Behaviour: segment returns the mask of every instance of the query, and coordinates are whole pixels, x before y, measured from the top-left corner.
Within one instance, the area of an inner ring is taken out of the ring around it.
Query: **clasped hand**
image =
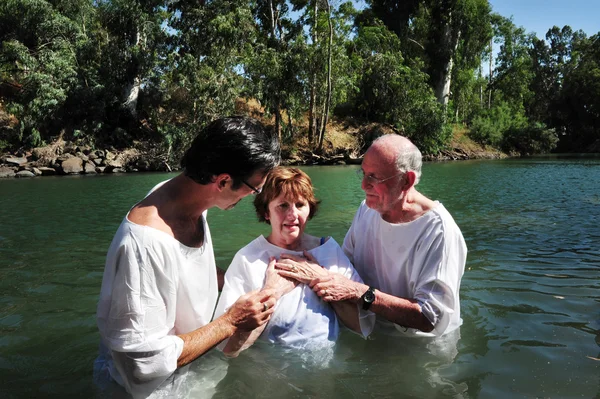
[[[327,302],[336,302],[346,300],[351,300],[356,301],[360,296],[356,283],[337,273],[330,272],[319,265],[314,257],[309,253],[305,251],[303,257],[286,254],[282,254],[281,258],[276,262],[275,267],[280,275],[300,282],[309,285],[314,292],[320,297]]]
[[[280,258],[275,265],[279,275],[289,278],[308,285],[315,278],[327,276],[329,272],[320,266],[312,255],[305,251],[303,257],[289,254],[282,254]]]

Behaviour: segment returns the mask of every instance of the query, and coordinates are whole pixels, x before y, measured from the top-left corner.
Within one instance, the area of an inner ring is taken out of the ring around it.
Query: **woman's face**
[[[268,213],[265,217],[270,223],[272,228],[272,232],[270,236],[272,242],[276,245],[286,247],[300,241],[305,228],[310,212],[310,204],[303,198],[285,198],[282,193],[268,204]]]

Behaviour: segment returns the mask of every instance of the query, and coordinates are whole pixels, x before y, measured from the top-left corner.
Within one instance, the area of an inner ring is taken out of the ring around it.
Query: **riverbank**
[[[156,146],[148,142],[135,142],[133,146],[123,149],[109,147],[100,149],[65,140],[60,136],[48,146],[22,150],[15,153],[5,153],[0,156],[0,178],[84,174],[128,173],[154,171],[166,172],[178,170],[178,165],[168,161],[167,155],[159,152]],[[287,140],[289,144],[282,145],[282,157],[284,165],[329,165],[360,164],[365,150],[373,139],[382,135],[396,133],[392,126],[375,123],[360,125],[351,120],[333,121],[329,124],[322,151],[318,153],[312,150],[305,137],[294,140]],[[447,149],[436,154],[423,156],[426,161],[438,161],[480,159],[498,159],[507,157],[507,155],[495,149],[482,147],[469,139],[467,130],[460,127],[454,127],[453,137]]]

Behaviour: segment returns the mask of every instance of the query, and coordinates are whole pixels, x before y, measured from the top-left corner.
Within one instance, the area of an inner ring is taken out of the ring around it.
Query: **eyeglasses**
[[[252,190],[254,195],[260,194],[262,191],[262,187],[260,188],[256,188],[248,183],[244,180],[242,179],[241,181],[248,187]]]
[[[374,176],[369,175],[365,175],[364,171],[361,168],[356,171],[357,176],[358,176],[361,180],[366,179],[369,184],[373,185],[377,185],[385,182],[386,181],[398,176],[405,174],[403,173],[399,173],[395,175],[382,179],[375,178]]]

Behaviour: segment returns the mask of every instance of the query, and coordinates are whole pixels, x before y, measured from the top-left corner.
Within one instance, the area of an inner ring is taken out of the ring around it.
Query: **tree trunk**
[[[124,93],[124,99],[123,106],[129,113],[133,118],[137,117],[137,103],[138,101],[141,83],[141,79],[136,71],[136,76],[132,80],[127,86]],[[136,41],[135,45],[139,46],[142,41],[142,35],[138,28],[136,35]]]
[[[492,108],[491,107],[492,93],[492,87],[493,67],[493,39],[494,38],[490,39],[490,50],[489,71],[489,81],[488,88],[489,86],[488,99],[488,109]]]
[[[281,134],[281,109],[279,103],[277,103],[275,110],[275,130],[280,144],[282,139]]]
[[[329,37],[328,46],[328,59],[327,82],[327,90],[323,114],[323,120],[319,136],[318,152],[322,152],[323,148],[323,142],[327,124],[328,122],[328,116],[330,107],[332,91],[332,79],[331,75],[332,65],[332,55],[333,33],[333,26],[331,18],[331,6],[329,0],[326,0],[327,9],[328,13]]]
[[[440,46],[443,48],[450,49],[447,59],[441,70],[440,77],[435,89],[435,94],[438,101],[443,107],[445,113],[447,109],[450,94],[451,80],[454,58],[457,49],[460,36],[460,31],[454,35],[452,31],[452,14],[449,14],[448,21],[445,25],[440,42]]]
[[[308,141],[310,146],[312,144],[314,136],[318,133],[316,109],[317,107],[317,103],[316,99],[317,95],[316,90],[317,78],[316,57],[316,51],[315,52],[315,58],[311,64],[310,95],[309,116],[309,120]],[[318,15],[318,0],[314,0],[314,20],[312,32],[313,46],[315,50],[317,49],[318,39],[317,25]]]

